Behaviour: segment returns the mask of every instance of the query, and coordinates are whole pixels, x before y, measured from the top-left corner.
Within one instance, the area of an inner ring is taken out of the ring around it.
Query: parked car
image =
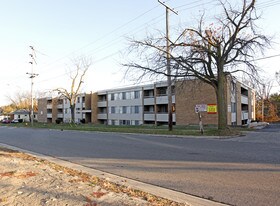
[[[18,119],[14,119],[10,122],[13,123],[19,123],[19,120]]]
[[[4,124],[8,124],[12,122],[8,119],[3,119],[2,122]]]

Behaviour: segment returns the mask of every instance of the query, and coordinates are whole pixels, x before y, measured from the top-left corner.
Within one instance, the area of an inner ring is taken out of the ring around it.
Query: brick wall
[[[98,97],[97,93],[92,93],[91,98],[91,120],[93,124],[97,124],[98,122],[98,117],[97,119],[98,111],[98,105],[97,107],[98,101]]]
[[[58,103],[58,98],[53,98],[52,101],[52,123],[56,123],[56,122],[58,111],[57,107]]]
[[[214,88],[209,85],[198,80],[190,80],[188,81],[180,82],[176,82],[175,88],[176,96],[175,94],[176,102],[176,124],[179,125],[198,124],[199,120],[198,119],[198,115],[195,111],[195,105],[200,104],[216,104],[216,97]],[[217,124],[217,114],[207,114],[207,112],[202,112],[202,118],[203,124]]]
[[[39,99],[38,100],[38,122],[45,123],[47,123],[47,99],[45,98],[41,98]]]

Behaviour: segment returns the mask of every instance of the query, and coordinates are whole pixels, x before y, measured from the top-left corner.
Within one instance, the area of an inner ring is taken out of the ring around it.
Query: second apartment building
[[[58,120],[61,122],[69,123],[71,119],[70,103],[68,102],[70,101],[65,98],[60,97],[62,98],[54,97],[56,98],[49,97],[45,97],[47,98],[42,98],[38,99],[38,122],[49,123],[54,123]],[[75,122],[78,123],[82,122],[86,123],[90,123],[91,121],[91,94],[80,94],[77,98],[76,102],[75,115]]]

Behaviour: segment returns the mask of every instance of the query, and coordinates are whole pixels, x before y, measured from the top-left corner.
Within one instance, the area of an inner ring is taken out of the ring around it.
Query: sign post
[[[199,104],[195,106],[195,111],[198,115],[199,123],[199,129],[202,135],[204,132],[202,120],[202,117],[201,112],[206,112],[207,110],[207,105],[205,104]]]

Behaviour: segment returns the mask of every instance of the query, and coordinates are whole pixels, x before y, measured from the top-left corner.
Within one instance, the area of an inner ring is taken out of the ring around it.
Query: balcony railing
[[[244,104],[248,104],[248,96],[242,95],[241,96],[241,103]]]
[[[153,113],[145,113],[144,116],[144,121],[155,121],[155,114]]]
[[[154,98],[145,98],[144,101],[144,105],[154,105]]]
[[[98,119],[104,119],[102,120],[107,119],[107,114],[105,113],[101,114],[98,114]]]
[[[168,113],[158,113],[157,116],[157,121],[166,122],[168,122]],[[174,123],[176,120],[176,115],[174,114],[172,114],[172,119]]]
[[[242,111],[242,118],[241,116],[242,120],[248,119],[249,115],[248,111]]]
[[[107,102],[105,101],[101,101],[97,103],[98,107],[106,107],[107,106]]]
[[[63,113],[58,113],[57,116],[59,118],[63,118]]]

